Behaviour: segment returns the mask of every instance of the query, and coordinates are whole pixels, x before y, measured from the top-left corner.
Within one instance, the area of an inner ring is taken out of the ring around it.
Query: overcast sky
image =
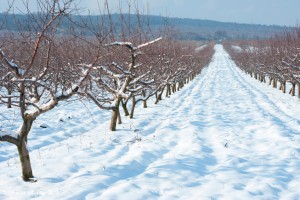
[[[146,14],[148,7],[149,14],[183,18],[206,19],[228,22],[248,23],[255,24],[263,24],[270,25],[274,24],[279,25],[295,26],[300,24],[300,0],[108,0],[111,12],[114,13],[119,11],[120,5],[122,5],[123,12],[127,12],[128,8],[128,3],[132,3],[132,8],[137,2],[140,12]],[[78,0],[77,3],[82,8],[86,8],[93,14],[99,14],[98,4],[102,8],[104,4],[104,0]],[[0,12],[4,12],[7,7],[7,0],[0,0]],[[15,0],[15,6],[22,10],[21,2],[24,0]],[[36,5],[32,4],[32,10],[36,9]],[[35,0],[29,0],[29,2],[35,2]]]

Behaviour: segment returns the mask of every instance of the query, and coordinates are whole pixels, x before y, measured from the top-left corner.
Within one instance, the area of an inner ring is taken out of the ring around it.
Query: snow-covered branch
[[[18,77],[22,76],[24,74],[24,70],[20,68],[17,64],[12,61],[10,61],[8,57],[7,57],[4,52],[0,47],[0,55],[1,61],[2,59],[7,66],[8,64],[8,66],[15,74]]]
[[[114,42],[110,44],[106,44],[105,46],[124,46],[130,49],[130,50],[134,50],[134,45],[130,42]]]
[[[158,37],[160,38],[157,38],[151,41],[145,43],[137,46],[135,49],[135,50],[140,49],[144,47],[152,44],[161,40],[162,40],[162,37]]]

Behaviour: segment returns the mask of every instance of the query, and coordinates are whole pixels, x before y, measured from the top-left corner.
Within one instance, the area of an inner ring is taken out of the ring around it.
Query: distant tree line
[[[143,15],[141,13],[138,21],[134,14],[102,14],[102,16],[84,16],[74,13],[67,18],[72,18],[72,21],[79,22],[83,19],[86,20],[90,20],[90,25],[98,23],[99,17],[103,21],[104,27],[109,27],[112,20],[116,30],[120,32],[122,25],[119,21],[121,16],[124,20],[125,24],[131,23],[131,28],[138,27],[139,21],[143,21],[142,25],[144,29],[150,26],[153,32],[157,32],[163,26],[172,27],[177,31],[173,33],[175,38],[181,40],[217,40],[224,39],[228,40],[245,39],[263,39],[270,38],[275,32],[279,34],[289,29],[295,29],[292,27],[286,27],[271,25],[273,26],[249,24],[243,24],[213,21],[209,20],[191,19],[171,18],[159,16]],[[22,29],[25,31],[30,29],[31,19],[24,15],[17,15],[2,13],[0,13],[0,21],[3,21],[4,17],[6,22],[2,29],[6,30],[15,31]],[[61,33],[70,26],[70,21],[64,18],[60,26]],[[34,15],[39,15],[39,13],[34,13]]]

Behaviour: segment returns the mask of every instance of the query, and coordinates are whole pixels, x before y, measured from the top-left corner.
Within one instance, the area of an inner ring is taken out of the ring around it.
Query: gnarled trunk
[[[30,116],[26,114],[25,115],[23,119],[23,123],[19,133],[19,143],[17,146],[20,160],[22,173],[22,177],[24,181],[32,181],[33,176],[31,164],[30,159],[29,152],[27,148],[27,138],[32,126],[33,122],[35,118],[33,118]]]
[[[22,173],[22,177],[24,181],[32,181],[33,177],[32,169],[30,159],[29,152],[26,145],[26,141],[25,138],[21,138],[20,144],[17,146],[20,160]]]

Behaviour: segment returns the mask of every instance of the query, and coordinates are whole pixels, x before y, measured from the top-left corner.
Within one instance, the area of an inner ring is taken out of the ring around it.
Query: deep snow
[[[137,109],[134,120],[123,118],[124,124],[120,125],[117,132],[109,132],[108,128],[110,113],[99,109],[91,103],[83,100],[66,102],[37,120],[30,135],[29,142],[33,171],[39,182],[31,184],[22,182],[20,168],[15,146],[5,143],[0,143],[0,199],[145,199],[300,199],[300,102],[297,98],[281,92],[246,75],[237,68],[221,45],[215,45],[216,52],[210,65],[195,79],[180,91],[156,105],[149,102],[149,108],[145,109],[141,108]],[[17,128],[18,123],[13,120],[10,127],[5,127],[3,122],[17,113],[12,110],[8,111],[1,106],[0,124],[4,129]],[[41,124],[48,128],[40,128]]]

